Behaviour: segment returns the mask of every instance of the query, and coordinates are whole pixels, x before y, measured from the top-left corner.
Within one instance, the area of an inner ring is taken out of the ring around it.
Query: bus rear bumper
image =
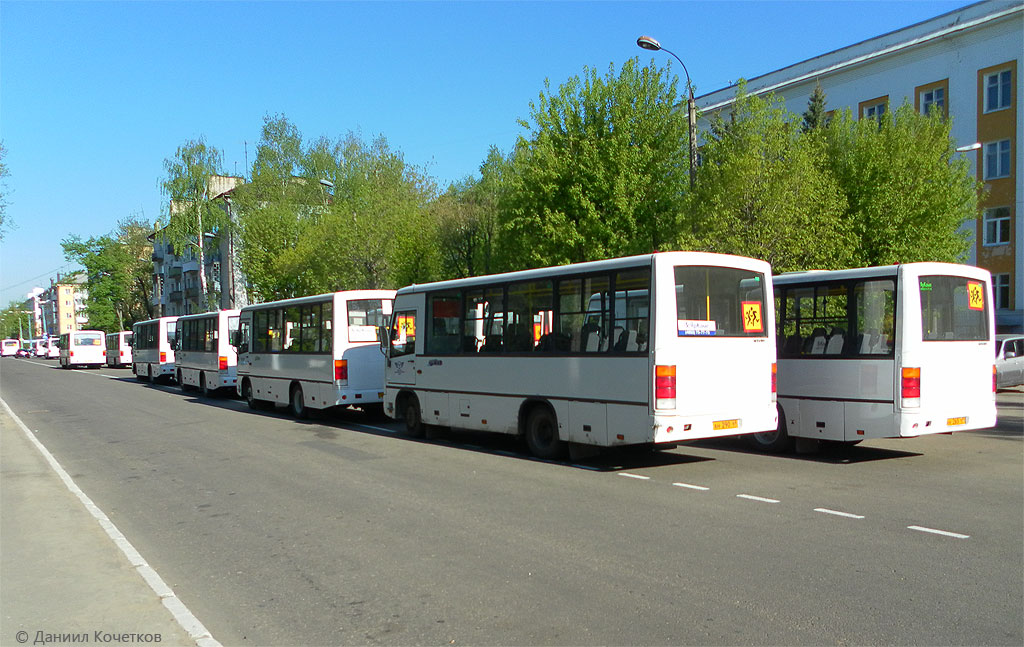
[[[915,437],[932,434],[985,429],[993,427],[997,424],[996,406],[993,401],[991,409],[969,413],[953,408],[948,411],[926,414],[904,411],[900,413],[900,437]]]
[[[655,414],[653,428],[653,443],[658,444],[772,431],[776,429],[778,424],[778,417],[776,405],[772,403],[762,411],[746,414],[726,412],[718,414],[684,416],[678,415]]]

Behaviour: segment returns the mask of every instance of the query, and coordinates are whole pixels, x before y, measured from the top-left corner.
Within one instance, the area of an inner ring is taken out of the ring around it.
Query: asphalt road
[[[204,400],[173,387],[144,385],[124,370],[62,371],[47,361],[3,359],[0,369],[0,395],[223,645],[445,644],[501,645],[678,644],[906,644],[1019,645],[1024,643],[1024,392],[1000,394],[1001,424],[992,430],[902,440],[870,441],[854,448],[811,456],[751,454],[735,440],[708,441],[657,453],[621,452],[578,465],[531,460],[511,438],[457,434],[435,441],[409,441],[394,424],[352,412],[300,423],[279,412],[252,413],[237,400]]]

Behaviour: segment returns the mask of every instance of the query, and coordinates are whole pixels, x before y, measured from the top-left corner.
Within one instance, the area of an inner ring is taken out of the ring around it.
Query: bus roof
[[[256,304],[252,304],[241,309],[242,312],[282,306],[301,305],[331,301],[336,295],[340,295],[346,300],[373,299],[393,299],[395,295],[395,290],[377,289],[368,289],[366,290],[354,290],[334,292],[267,302]]]
[[[838,281],[861,278],[894,277],[901,273],[909,270],[917,274],[943,274],[973,276],[980,276],[988,272],[975,266],[940,262],[917,262],[882,266],[855,268],[836,270],[813,270],[783,273],[772,277],[775,285],[799,284],[806,282],[831,281]]]
[[[739,256],[706,252],[683,251],[662,252],[525,270],[412,285],[399,289],[398,294],[470,287],[498,282],[510,282],[544,278],[555,276],[565,276],[603,270],[614,270],[635,267],[649,266],[654,263],[699,265],[703,264],[754,269],[758,271],[770,272],[770,266],[766,261]]]

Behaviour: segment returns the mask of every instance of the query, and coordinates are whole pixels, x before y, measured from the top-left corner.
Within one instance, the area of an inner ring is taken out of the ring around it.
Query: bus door
[[[415,309],[397,310],[393,314],[389,335],[389,349],[387,361],[387,382],[398,384],[415,384],[417,371],[415,350],[416,342],[417,318]]]

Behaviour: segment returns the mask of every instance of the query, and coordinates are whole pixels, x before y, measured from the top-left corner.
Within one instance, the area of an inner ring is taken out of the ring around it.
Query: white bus
[[[404,420],[409,435],[421,436],[426,424],[523,435],[533,455],[546,458],[559,457],[567,445],[585,454],[580,446],[668,445],[687,440],[766,431],[776,428],[774,320],[771,305],[772,281],[769,263],[755,259],[698,252],[667,252],[412,286],[398,290],[386,346],[386,414]]]
[[[106,335],[106,362],[108,366],[116,368],[121,368],[129,366],[133,364],[132,353],[132,345],[133,331],[119,331],[121,332],[110,333]]]
[[[15,356],[20,347],[20,343],[18,339],[3,339],[0,346],[0,356],[6,357],[9,356]]]
[[[167,316],[140,322],[133,324],[132,356],[133,371],[139,380],[148,381],[173,379],[175,369],[174,360],[174,352],[177,316]]]
[[[176,379],[183,392],[197,387],[203,395],[208,397],[221,389],[235,390],[237,386],[237,353],[232,344],[238,329],[239,310],[222,310],[201,314],[182,316],[177,320],[177,346],[175,352]]]
[[[67,369],[77,366],[83,366],[97,368],[102,367],[105,363],[105,333],[97,330],[84,330],[65,333],[61,335],[59,343],[60,348],[59,363],[62,368]]]
[[[906,437],[990,427],[996,423],[994,372],[994,320],[990,272],[976,267],[942,263],[912,263],[880,267],[785,274],[775,277],[778,354],[778,404],[780,411],[778,430],[749,437],[753,446],[772,451],[788,450],[794,439],[814,439],[854,444],[865,439]]]
[[[379,351],[378,329],[384,327],[391,312],[395,292],[391,290],[360,290],[339,292],[254,305],[242,309],[239,322],[238,355],[238,391],[253,409],[269,403],[287,404],[296,417],[306,417],[307,410],[349,405],[380,409],[383,398],[383,359]]]

